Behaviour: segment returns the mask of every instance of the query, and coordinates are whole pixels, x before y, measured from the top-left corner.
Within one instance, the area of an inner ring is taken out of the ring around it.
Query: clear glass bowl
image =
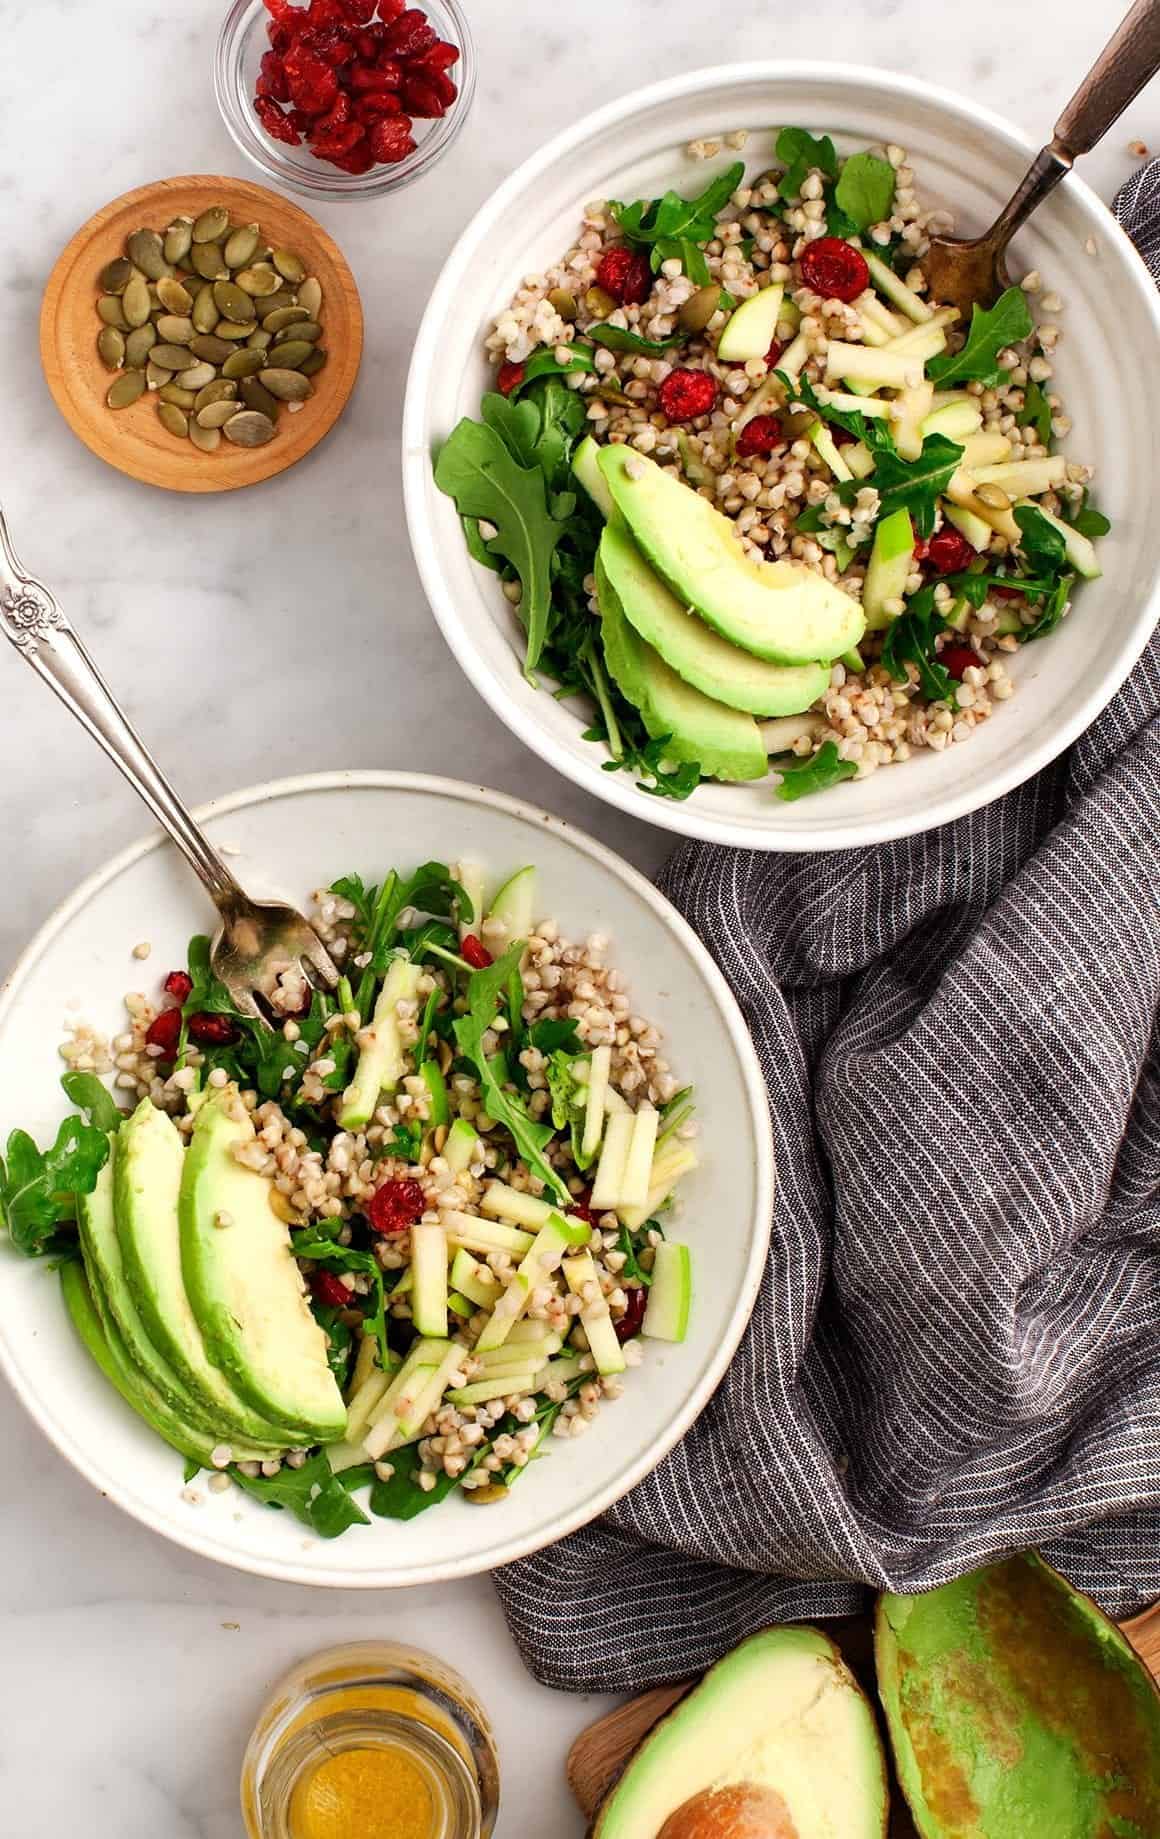
[[[418,0],[441,38],[460,47],[460,59],[450,73],[460,93],[445,117],[414,122],[416,151],[398,164],[376,166],[364,175],[350,175],[312,155],[305,144],[295,147],[271,139],[252,108],[260,60],[269,45],[266,29],[270,15],[261,0],[234,0],[223,22],[215,55],[215,93],[225,125],[240,151],[274,184],[320,200],[339,201],[380,197],[400,189],[429,171],[457,138],[471,108],[476,85],[477,63],[473,39],[459,0]]]

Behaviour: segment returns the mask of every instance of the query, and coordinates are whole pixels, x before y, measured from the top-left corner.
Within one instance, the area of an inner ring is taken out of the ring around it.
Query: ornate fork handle
[[[25,572],[16,556],[0,509],[0,628],[22,657],[53,690],[101,746],[181,850],[202,881],[223,916],[246,899],[233,876],[206,839],[115,700],[92,659],[51,592]]]

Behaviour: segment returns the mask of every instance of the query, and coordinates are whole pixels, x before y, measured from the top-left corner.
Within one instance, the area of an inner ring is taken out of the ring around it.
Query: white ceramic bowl
[[[454,505],[432,484],[431,455],[462,415],[475,416],[490,374],[482,352],[482,336],[523,277],[559,258],[575,239],[581,207],[589,198],[654,196],[671,184],[691,191],[732,155],[708,165],[691,162],[682,151],[691,138],[754,129],[745,154],[751,173],[773,158],[773,128],[788,124],[833,131],[842,152],[886,140],[908,148],[923,196],[953,209],[961,232],[982,228],[1011,193],[1035,149],[988,110],[917,80],[857,66],[773,61],[696,72],[634,93],[577,123],[528,161],[496,192],[459,241],[432,294],[415,346],[404,419],[404,468],[409,530],[428,597],[456,659],[495,713],[548,763],[602,800],[670,830],[731,844],[795,852],[869,844],[935,827],[988,802],[1032,775],[1078,736],[1113,695],[1141,651],[1157,617],[1160,531],[1152,496],[1160,448],[1160,301],[1145,267],[1104,206],[1078,178],[1067,179],[1015,242],[1013,274],[1037,267],[1066,300],[1057,375],[1074,426],[1067,452],[1097,467],[1093,496],[1115,523],[1101,547],[1103,580],[1083,587],[1066,626],[1016,659],[1017,695],[966,745],[922,757],[791,805],[775,800],[768,785],[705,785],[685,804],[645,796],[627,774],[603,772],[604,751],[582,739],[578,710],[528,686],[520,671],[521,635],[494,576],[469,560]]]
[[[304,1525],[230,1490],[192,1506],[182,1499],[181,1460],[142,1425],[101,1377],[69,1327],[55,1277],[42,1262],[22,1259],[0,1238],[0,1363],[21,1399],[64,1456],[106,1496],[168,1539],[236,1568],[307,1584],[376,1588],[416,1584],[488,1570],[561,1537],[600,1513],[650,1471],[692,1423],[720,1380],[748,1321],[764,1266],[772,1208],[772,1148],[764,1084],[742,1017],[718,970],[692,932],[645,879],[600,845],[540,810],[474,786],[405,774],[360,772],[295,779],[238,793],[201,814],[211,837],[238,850],[236,869],[252,892],[304,902],[310,890],[350,870],[375,879],[389,866],[471,855],[499,874],[528,861],[539,865],[541,902],[574,937],[603,931],[642,1011],[663,1025],[675,1068],[696,1083],[704,1165],[687,1178],[681,1223],[695,1251],[695,1295],[689,1338],[679,1347],[649,1344],[645,1362],[582,1442],[554,1442],[503,1505],[483,1513],[454,1498],[407,1524],[378,1520],[331,1542],[313,1540]],[[128,849],[83,885],[50,919],[10,975],[0,1000],[0,1126],[51,1138],[65,1109],[57,1050],[69,1014],[111,1033],[121,1025],[125,990],[155,991],[168,969],[182,964],[189,935],[211,929],[213,916],[188,869],[156,836]],[[143,937],[154,947],[146,964],[129,955]]]

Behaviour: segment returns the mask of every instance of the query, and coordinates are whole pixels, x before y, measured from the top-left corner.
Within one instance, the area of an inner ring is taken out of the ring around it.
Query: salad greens
[[[67,1228],[76,1218],[76,1198],[92,1192],[110,1151],[106,1132],[75,1115],[63,1119],[53,1144],[42,1152],[28,1133],[17,1128],[9,1134],[6,1157],[0,1161],[0,1217],[16,1249],[31,1257],[68,1251],[74,1242]]]
[[[890,218],[896,183],[894,170],[887,162],[868,152],[851,155],[844,163],[834,189],[834,201],[859,232]]]
[[[774,767],[781,776],[781,782],[776,788],[775,795],[783,801],[790,802],[833,786],[856,776],[858,768],[854,762],[841,759],[836,742],[828,740],[816,753],[803,759],[792,756],[777,757]]]
[[[1004,374],[998,362],[1000,351],[1029,337],[1035,325],[1022,287],[1011,286],[1001,295],[992,308],[974,307],[966,341],[958,352],[940,354],[927,362],[927,376],[941,389],[972,380],[991,386],[999,382]]]
[[[817,169],[831,181],[836,180],[838,175],[838,157],[832,138],[827,135],[815,139],[805,128],[786,127],[779,132],[776,142],[776,156],[786,169],[778,187],[782,200],[790,201],[799,199],[802,184],[811,169]]]
[[[712,180],[698,196],[688,200],[672,189],[653,201],[638,201],[630,205],[614,202],[611,207],[620,231],[628,241],[649,249],[652,268],[656,273],[665,260],[675,257],[684,261],[691,246],[697,247],[711,240],[717,233],[716,217],[724,209],[744,177],[744,162],[737,161]]]

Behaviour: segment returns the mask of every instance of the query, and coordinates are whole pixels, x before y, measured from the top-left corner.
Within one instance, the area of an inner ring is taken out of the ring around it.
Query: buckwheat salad
[[[956,310],[929,298],[921,264],[930,236],[953,229],[951,214],[924,205],[904,149],[891,145],[839,155],[831,137],[788,127],[771,136],[736,133],[690,145],[688,159],[712,162],[713,177],[650,200],[588,202],[573,246],[546,272],[527,275],[485,341],[496,376],[477,419],[461,420],[435,458],[436,484],[456,501],[471,556],[496,573],[522,627],[526,675],[585,701],[589,738],[651,794],[686,799],[704,778],[761,782],[786,801],[967,740],[1015,690],[1008,659],[1066,618],[1077,579],[1101,573],[1093,543],[1110,525],[1088,501],[1093,468],[1059,450],[1072,426],[1052,382],[1063,304],[1032,271],[965,324]]]
[[[170,971],[155,994],[128,994],[126,1027],[111,1042],[78,1025],[62,1046],[65,1091],[76,1108],[47,1149],[15,1129],[0,1167],[0,1215],[14,1249],[57,1265],[70,1318],[97,1366],[150,1428],[186,1458],[184,1497],[195,1506],[236,1486],[330,1539],[376,1516],[405,1521],[453,1494],[474,1505],[501,1501],[550,1438],[578,1438],[620,1393],[647,1340],[682,1341],[691,1309],[691,1253],[667,1232],[680,1179],[697,1164],[693,1096],[670,1072],[657,1027],[635,1011],[603,935],[572,943],[538,911],[535,870],[521,868],[485,903],[481,868],[465,862],[390,874],[376,887],[352,875],[315,894],[315,925],[343,976],[333,997],[311,988],[295,965],[275,982],[264,1021],[240,1015],[211,971],[208,939],[191,940],[187,970]]]

